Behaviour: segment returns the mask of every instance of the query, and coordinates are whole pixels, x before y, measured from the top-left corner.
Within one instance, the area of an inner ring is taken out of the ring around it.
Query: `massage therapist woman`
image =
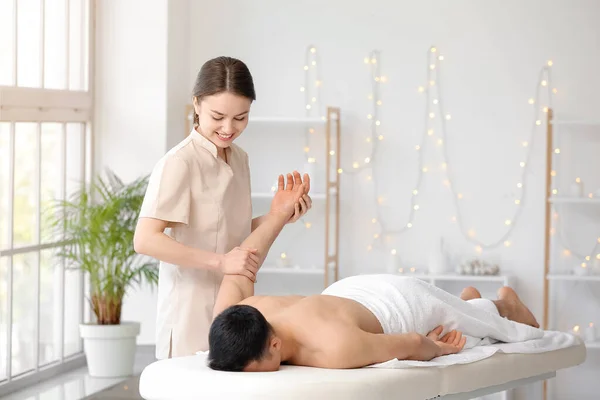
[[[164,155],[153,169],[140,213],[134,239],[135,251],[160,260],[156,330],[156,357],[160,359],[191,355],[208,348],[208,332],[213,316],[213,306],[224,274],[244,275],[255,281],[259,261],[254,249],[239,248],[242,241],[261,224],[262,217],[252,218],[249,160],[246,152],[234,143],[247,126],[251,105],[255,98],[253,79],[246,65],[238,59],[219,57],[208,61],[202,66],[193,87],[194,127],[189,136]],[[294,222],[307,212],[312,203],[307,193],[296,205],[296,211],[289,222]]]

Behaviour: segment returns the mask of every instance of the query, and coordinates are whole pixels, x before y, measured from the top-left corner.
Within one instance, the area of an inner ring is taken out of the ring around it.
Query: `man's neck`
[[[270,321],[269,322],[273,328],[275,335],[282,341],[281,348],[281,362],[283,363],[289,361],[295,357],[299,349],[298,343],[295,338],[292,331],[285,324],[278,321],[274,323]]]

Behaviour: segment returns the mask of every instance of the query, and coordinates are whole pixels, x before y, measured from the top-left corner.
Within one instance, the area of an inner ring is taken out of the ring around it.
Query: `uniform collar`
[[[217,146],[216,145],[193,128],[190,134],[195,141],[199,143],[202,147],[206,149],[216,158],[218,158]],[[231,145],[225,149],[226,155],[228,160],[230,159],[231,151]]]

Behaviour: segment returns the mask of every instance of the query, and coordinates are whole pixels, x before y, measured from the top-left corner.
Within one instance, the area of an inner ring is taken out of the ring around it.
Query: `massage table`
[[[214,371],[207,367],[205,354],[156,361],[145,368],[140,377],[139,393],[145,400],[224,399],[315,399],[374,400],[379,399],[426,400],[433,399],[450,400],[467,399],[505,391],[527,384],[555,377],[557,370],[573,367],[585,361],[586,349],[582,341],[571,346],[537,354],[499,353],[479,361],[442,367],[416,367],[399,369],[365,368],[345,370],[336,370],[283,365],[277,372],[253,373]]]

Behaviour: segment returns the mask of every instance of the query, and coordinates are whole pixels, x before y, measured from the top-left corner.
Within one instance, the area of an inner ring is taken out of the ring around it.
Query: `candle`
[[[575,325],[571,331],[572,334],[576,336],[580,336],[580,327],[579,325]]]
[[[584,193],[584,188],[580,178],[579,177],[571,184],[570,189],[570,195],[573,196],[579,197],[583,197]]]
[[[595,341],[597,337],[596,330],[596,328],[593,322],[590,322],[588,327],[586,328],[584,337],[585,341],[586,342],[590,343]]]
[[[580,264],[575,266],[573,269],[573,273],[578,276],[584,276],[588,275],[589,271],[589,269],[587,263],[584,262]]]
[[[278,267],[282,268],[290,266],[289,258],[288,258],[286,253],[284,252],[282,252],[276,263]]]

